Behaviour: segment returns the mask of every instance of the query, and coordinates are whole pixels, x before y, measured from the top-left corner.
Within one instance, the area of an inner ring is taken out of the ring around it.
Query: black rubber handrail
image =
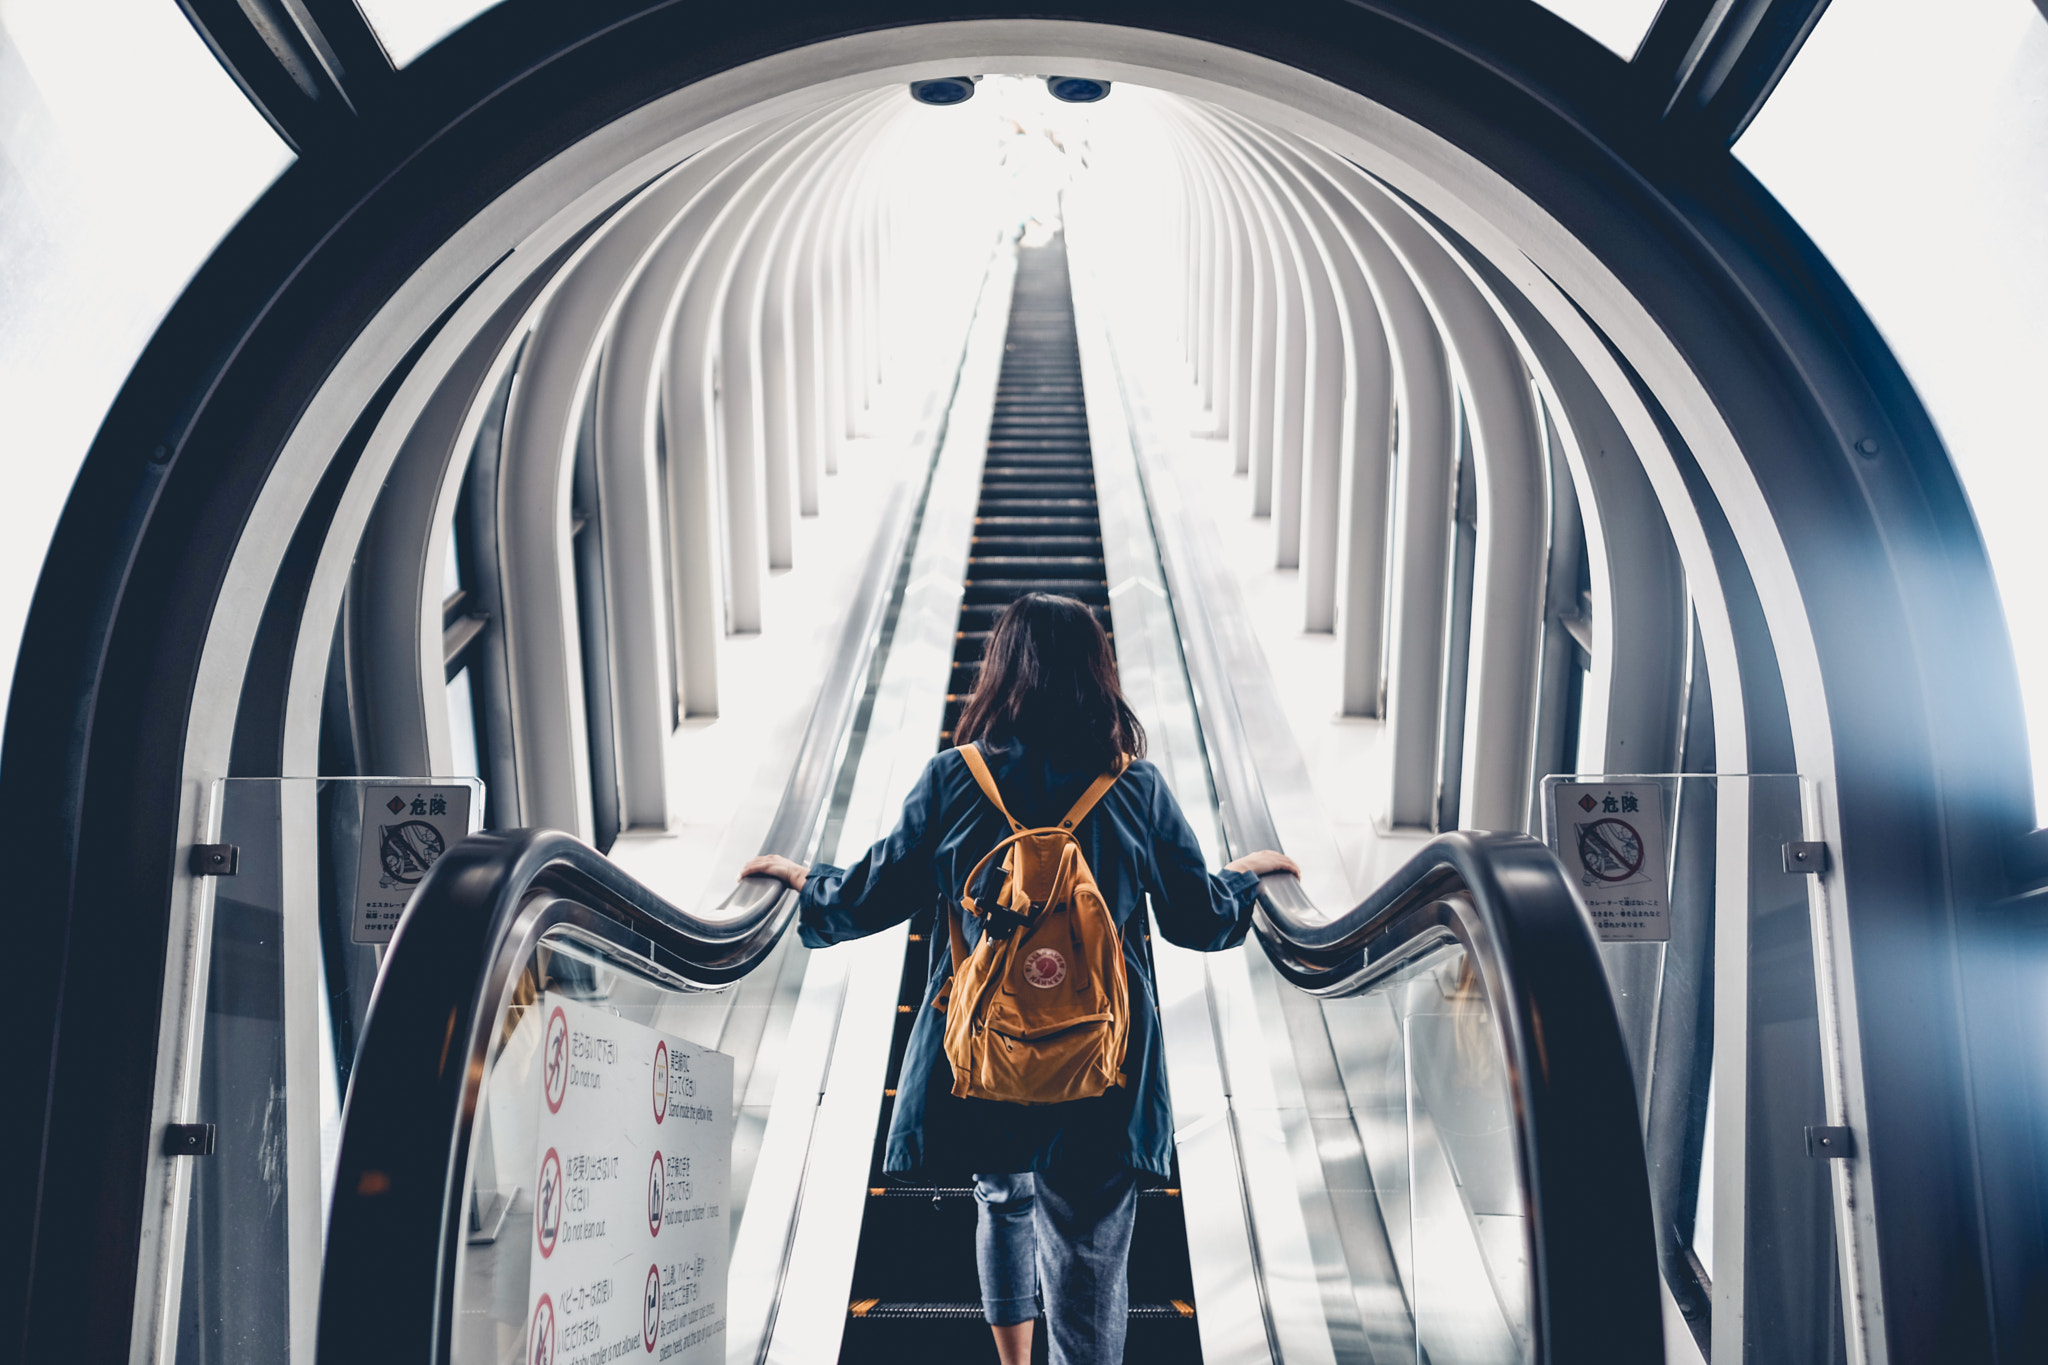
[[[1534,1359],[1542,1365],[1588,1361],[1663,1362],[1664,1344],[1652,1209],[1633,1077],[1589,914],[1550,849],[1524,834],[1463,831],[1436,836],[1361,902],[1333,916],[1319,909],[1294,875],[1262,877],[1253,936],[1288,984],[1323,998],[1360,994],[1402,966],[1455,943],[1464,949],[1483,990],[1504,1056],[1519,1172],[1526,1192]],[[1226,840],[1232,852],[1285,847],[1266,801],[1256,741],[1245,711],[1260,718],[1263,738],[1289,743],[1262,652],[1242,613],[1212,618],[1210,605],[1235,591],[1216,556],[1198,553],[1185,506],[1142,431],[1131,432]],[[1241,707],[1240,692],[1263,684],[1267,692]]]

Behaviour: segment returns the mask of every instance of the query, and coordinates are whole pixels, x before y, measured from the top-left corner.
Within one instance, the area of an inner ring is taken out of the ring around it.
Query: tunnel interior
[[[201,268],[137,361],[91,448],[30,606],[0,777],[21,829],[64,854],[29,875],[61,914],[34,931],[56,970],[23,997],[52,1076],[35,1156],[39,1208],[96,1189],[97,1231],[25,1219],[23,1341],[47,1341],[82,1266],[119,1264],[95,1327],[108,1353],[181,1361],[317,1358],[351,1086],[388,948],[351,932],[362,793],[414,776],[469,794],[468,829],[572,835],[657,901],[751,936],[761,897],[727,880],[759,848],[848,861],[958,714],[991,609],[1027,587],[1068,592],[1097,609],[1209,852],[1286,844],[1305,869],[1267,912],[1313,930],[1461,831],[1560,840],[1559,779],[1630,780],[1661,793],[1672,927],[1663,940],[1598,944],[1643,1145],[1658,1329],[1670,1360],[2000,1358],[2039,1330],[2017,1285],[2042,1253],[2036,1119],[1971,1097],[2035,1085],[2030,919],[1996,912],[2040,878],[2020,699],[1993,574],[1947,452],[1884,338],[1797,223],[1727,154],[1813,22],[1733,29],[1671,3],[1627,61],[1526,3],[1439,14],[1317,3],[962,19],[891,4],[709,16],[622,4],[579,17],[505,4],[395,67],[355,6],[307,3],[259,51],[234,6],[185,5],[196,31],[297,156]],[[1364,995],[1320,999],[1278,958],[1222,968],[1161,948],[1159,975],[1209,1003],[1183,1089],[1227,1096],[1226,1145],[1189,1124],[1174,1185],[1148,1195],[1141,1236],[1187,1263],[1138,1294],[1157,1348],[1224,1358],[1546,1359],[1546,1262],[1532,1149],[1486,1145],[1514,1065],[1432,1100],[1475,1228],[1465,1289],[1431,1281],[1422,1163],[1406,1224],[1362,1195],[1394,1158],[1364,1114],[1403,1091],[1361,1060],[1389,1008],[1419,1056],[1515,1026],[1474,934],[1453,913],[1435,943],[1461,945]],[[674,1000],[555,940],[490,989],[590,999],[736,1057],[732,1343],[766,1358],[884,1355],[962,1313],[903,1280],[886,1244],[959,1223],[963,1186],[898,1189],[868,1165],[927,956],[945,945],[928,918],[822,969],[771,934],[739,984]],[[829,997],[841,1023],[816,1065],[817,1124],[845,1122],[859,1149],[830,1155],[775,1116],[808,1060],[799,1022]],[[456,1360],[506,1349],[454,1309],[496,1252],[459,1249],[418,1290]],[[520,1217],[516,1177],[462,1135],[445,1197],[475,1219]],[[85,1058],[117,1036],[155,1039],[116,1066],[117,1122],[96,1122]],[[1215,1311],[1229,1238],[1246,1238],[1258,1312]],[[161,1160],[166,1131],[203,1116],[224,1144],[208,1164]],[[139,945],[76,991],[85,934]],[[1814,1132],[1857,1133],[1855,1160],[1814,1159]],[[1309,1196],[1260,1190],[1261,1166],[1295,1169]],[[510,1067],[522,1036],[510,1021],[479,1058]],[[194,851],[232,846],[244,863],[230,883]],[[1190,1188],[1239,1188],[1236,1224]],[[516,1131],[488,1086],[464,1110]],[[126,856],[94,857],[88,831],[119,830]],[[830,1175],[863,1200],[807,1194]]]

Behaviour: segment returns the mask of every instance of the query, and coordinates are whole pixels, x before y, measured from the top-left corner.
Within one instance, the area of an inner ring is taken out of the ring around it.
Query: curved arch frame
[[[644,151],[653,125],[688,108],[700,146],[738,125],[863,83],[900,80],[973,56],[1026,69],[1043,60],[1192,94],[1322,142],[1408,193],[1474,245],[1548,321],[1619,416],[1671,524],[1698,598],[1734,549],[1755,586],[1758,622],[1702,610],[1702,635],[1715,677],[1719,748],[1757,763],[1741,694],[1762,673],[1782,677],[1792,760],[1817,782],[1834,863],[1826,895],[1853,1113],[1877,1195],[1860,1255],[1885,1283],[1911,1279],[1873,1342],[1902,1356],[1987,1357],[1994,1315],[1979,1241],[2005,1180],[1970,1133],[1960,973],[1964,939],[1982,909],[2007,891],[2002,844],[2027,825],[2017,689],[1985,558],[1933,428],[1870,325],[1810,245],[1732,161],[1668,148],[1566,93],[1576,78],[1613,72],[1518,7],[1474,5],[1478,20],[1419,20],[1401,9],[1298,0],[1249,12],[1128,2],[1076,7],[1070,19],[946,25],[918,5],[887,3],[712,16],[654,7],[571,41],[518,6],[487,17],[408,78],[479,58],[500,84],[458,119],[402,121],[355,161],[301,162],[233,234],[153,341],[95,443],[38,588],[10,712],[0,790],[25,837],[54,852],[26,892],[64,910],[30,935],[55,968],[22,1002],[56,1060],[32,1156],[43,1215],[17,1219],[31,1347],[80,1321],[54,1311],[66,1284],[99,1283],[107,1295],[89,1330],[117,1355],[125,1342],[155,1063],[132,1039],[155,1033],[163,964],[194,889],[178,850],[203,832],[196,776],[284,764],[286,747],[234,750],[230,698],[280,681],[256,630],[285,583],[333,453],[391,373],[499,253],[550,252],[674,147]],[[531,167],[592,129],[580,152],[612,168],[594,179]],[[86,959],[86,928],[136,945],[129,961]],[[1631,396],[1640,383],[1686,448],[1667,463],[1657,416]],[[1921,1000],[1923,1009],[1857,1017],[1857,998]],[[118,837],[142,857],[94,859],[87,834]],[[102,1040],[126,1036],[129,1057],[108,1067]],[[56,1208],[96,1210],[71,1230],[51,1220]],[[883,30],[914,25],[915,57]],[[502,299],[487,278],[470,301]]]

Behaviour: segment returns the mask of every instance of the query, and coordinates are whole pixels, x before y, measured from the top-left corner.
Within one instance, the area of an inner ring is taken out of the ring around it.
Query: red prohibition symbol
[[[1581,860],[1589,875],[1606,882],[1624,882],[1640,873],[1645,859],[1645,847],[1641,835],[1627,822],[1613,818],[1604,818],[1580,827],[1578,837]]]
[[[565,1098],[567,1084],[569,1040],[565,1014],[558,1005],[550,1015],[545,1036],[542,1061],[544,1096],[550,1113],[558,1113]]]
[[[643,1339],[646,1350],[650,1353],[654,1352],[659,1328],[660,1291],[658,1266],[650,1265],[645,1287],[645,1295],[643,1315]]]
[[[666,1189],[662,1154],[658,1150],[654,1155],[650,1170],[648,1192],[648,1211],[650,1234],[657,1236],[662,1228]]]
[[[665,1041],[658,1041],[653,1064],[652,1087],[652,1103],[655,1122],[659,1125],[665,1118],[669,1085],[669,1060]]]
[[[553,1365],[555,1355],[556,1333],[555,1311],[549,1296],[543,1293],[536,1306],[529,1335],[528,1365]]]
[[[536,1237],[543,1259],[551,1256],[561,1228],[563,1201],[562,1164],[556,1149],[550,1147],[540,1165],[534,1200]]]

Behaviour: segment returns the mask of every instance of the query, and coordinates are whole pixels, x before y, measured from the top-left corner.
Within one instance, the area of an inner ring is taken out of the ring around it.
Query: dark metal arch
[[[2032,1176],[1977,1133],[1971,1092],[2014,1079],[1969,1051],[1962,956],[2008,891],[2004,847],[2029,824],[2016,683],[1995,593],[1963,496],[1928,418],[1869,320],[1810,242],[1716,140],[1680,135],[1661,117],[1673,93],[1525,0],[1225,3],[1073,0],[1028,16],[1158,30],[1240,48],[1370,95],[1488,163],[1577,235],[1677,339],[1734,427],[1788,543],[1825,667],[1860,995],[1915,1006],[1866,1012],[1863,1043],[1892,1345],[1899,1358],[1988,1359],[2019,1342],[2024,1304],[1993,1294],[1987,1244],[2039,1269],[2043,1238]],[[745,7],[510,0],[388,79],[365,115],[330,138],[298,138],[302,156],[229,236],[158,330],[99,431],[58,529],[30,613],[0,758],[0,809],[29,855],[16,874],[17,954],[32,966],[11,994],[26,1079],[1,1146],[12,1170],[0,1243],[0,1339],[27,1357],[126,1358],[168,901],[181,877],[181,750],[194,709],[228,704],[193,692],[197,662],[229,560],[302,406],[387,297],[481,207],[554,152],[671,90],[753,59],[834,37],[965,17],[1020,17],[1020,6],[987,5],[964,17],[938,0],[769,3]],[[254,49],[222,41],[214,46],[239,74]]]

